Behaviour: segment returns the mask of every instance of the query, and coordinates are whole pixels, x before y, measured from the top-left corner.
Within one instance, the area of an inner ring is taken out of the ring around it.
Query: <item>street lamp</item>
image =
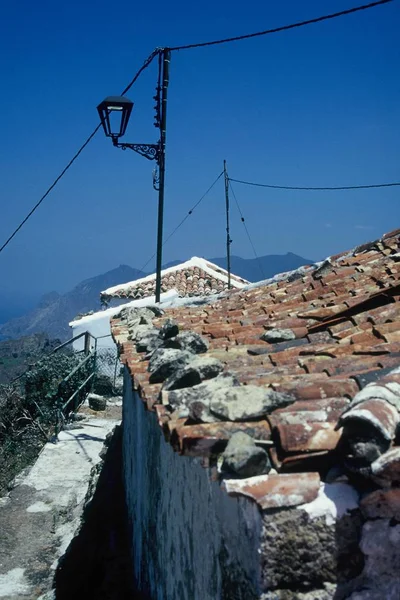
[[[124,150],[128,148],[133,150],[150,160],[158,160],[158,155],[160,151],[160,144],[136,144],[119,142],[119,138],[125,135],[126,130],[134,104],[131,100],[123,96],[109,96],[99,104],[97,108],[104,131],[106,136],[112,139],[113,145]]]
[[[154,186],[158,193],[158,218],[157,241],[156,282],[155,301],[160,303],[161,287],[163,225],[164,190],[165,184],[165,154],[166,132],[167,100],[167,94],[169,79],[170,49],[161,49],[162,61],[160,61],[160,82],[162,79],[162,86],[157,88],[156,101],[156,125],[159,129],[160,135],[158,143],[154,144],[145,144],[120,142],[119,138],[124,136],[133,107],[133,101],[123,96],[110,96],[100,103],[97,108],[104,131],[106,136],[111,138],[114,146],[124,150],[130,149],[150,160],[155,160],[158,166],[159,172],[158,179],[154,179]]]
[[[106,137],[110,137],[114,140],[117,140],[125,134],[126,129],[134,103],[129,99],[123,96],[109,96],[104,101],[99,104],[97,108]],[[110,118],[113,112],[120,116],[120,120],[119,127],[116,127],[113,131],[113,125],[117,124],[115,120],[111,123]]]

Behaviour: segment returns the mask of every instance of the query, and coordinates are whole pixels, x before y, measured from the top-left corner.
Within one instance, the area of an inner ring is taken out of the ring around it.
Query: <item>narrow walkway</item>
[[[50,443],[46,444],[36,462],[27,474],[18,477],[15,486],[8,495],[0,499],[0,599],[5,600],[35,600],[52,598],[51,587],[58,561],[70,543],[79,527],[87,493],[91,489],[95,473],[92,469],[101,462],[100,454],[107,435],[120,422],[114,418],[99,418],[89,415],[85,420],[76,424],[75,428],[61,432],[57,444]]]

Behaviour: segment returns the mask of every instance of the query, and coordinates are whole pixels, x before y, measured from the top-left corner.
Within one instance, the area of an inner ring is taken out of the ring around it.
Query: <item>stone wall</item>
[[[143,402],[133,390],[130,375],[125,368],[123,422],[123,462],[126,496],[131,532],[134,577],[140,590],[150,596],[151,600],[252,600],[260,595],[259,551],[261,528],[261,520],[257,504],[245,498],[231,498],[213,481],[210,470],[203,467],[198,459],[179,456],[165,440],[154,413],[147,411]]]
[[[123,466],[132,555],[132,577],[139,590],[152,600],[318,600],[394,600],[400,591],[399,562],[400,527],[397,513],[398,491],[384,492],[365,490],[360,497],[355,488],[347,483],[322,484],[318,498],[310,503],[294,507],[286,506],[284,500],[280,509],[262,510],[255,502],[243,496],[231,497],[219,486],[214,473],[198,459],[179,455],[165,439],[155,413],[148,411],[144,402],[133,389],[131,376],[125,367],[123,422]]]

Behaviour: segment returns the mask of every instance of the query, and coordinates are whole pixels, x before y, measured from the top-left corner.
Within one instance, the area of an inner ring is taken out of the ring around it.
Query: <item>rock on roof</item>
[[[214,301],[200,306],[169,307],[162,316],[126,310],[112,321],[113,336],[119,345],[122,359],[131,373],[135,387],[149,410],[155,412],[167,438],[178,452],[191,456],[200,456],[229,480],[226,487],[229,494],[252,496],[262,508],[299,505],[317,498],[320,481],[364,479],[384,488],[400,484],[400,229],[375,241],[273,281],[227,292]]]
[[[206,296],[222,292],[228,288],[228,272],[215,264],[198,257],[193,257],[187,262],[162,270],[161,291],[166,292],[175,289],[180,296]],[[155,295],[156,274],[152,274],[143,278],[109,288],[101,293],[101,299],[106,301],[112,298],[123,298],[136,299]],[[235,288],[241,288],[250,282],[231,273],[231,285]]]

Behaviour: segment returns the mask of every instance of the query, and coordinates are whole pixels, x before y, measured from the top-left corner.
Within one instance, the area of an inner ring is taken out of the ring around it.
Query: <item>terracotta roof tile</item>
[[[323,399],[329,397],[345,396],[351,398],[358,392],[359,388],[356,382],[351,379],[339,379],[328,377],[328,375],[319,373],[315,379],[307,382],[305,377],[296,380],[292,382],[284,382],[271,385],[275,390],[291,392],[297,400],[310,400]]]
[[[230,423],[232,422],[211,423],[207,423],[192,425],[186,425],[179,427],[176,431],[182,453],[188,456],[209,456],[221,453],[225,447],[227,442],[234,433],[240,431],[246,433],[259,442],[267,442],[271,440],[271,429],[269,424],[266,420],[248,423],[244,422]]]
[[[314,279],[312,270],[291,282],[287,276],[278,281],[243,290],[233,290],[208,305],[168,308],[164,315],[153,320],[154,327],[160,327],[168,317],[176,319],[180,330],[196,331],[208,340],[209,348],[207,355],[222,362],[225,372],[236,378],[238,385],[247,385],[283,394],[290,399],[288,406],[270,411],[251,422],[194,422],[159,404],[160,384],[150,384],[146,356],[137,354],[133,342],[128,340],[126,321],[113,319],[113,335],[120,344],[121,357],[134,376],[134,384],[149,409],[155,411],[159,422],[178,451],[195,456],[205,457],[211,464],[221,452],[233,431],[245,431],[265,445],[274,466],[281,474],[256,477],[248,481],[230,481],[227,485],[231,494],[243,493],[255,499],[264,508],[287,506],[308,501],[317,491],[319,480],[313,469],[324,475],[333,461],[341,460],[342,442],[348,440],[351,420],[357,418],[357,423],[375,419],[385,431],[391,445],[395,443],[396,409],[383,398],[370,398],[362,409],[348,405],[369,382],[382,386],[400,384],[400,375],[390,371],[400,366],[400,264],[390,256],[400,251],[400,238],[395,234],[359,248],[332,259],[332,268],[324,275],[322,270]],[[397,454],[374,465],[374,477],[379,481],[398,478]],[[291,330],[288,340],[271,343],[259,339],[262,334],[273,329]],[[349,424],[343,429],[335,430],[343,412],[341,422]],[[198,281],[202,270],[196,267],[192,276]]]
[[[285,453],[321,451],[335,449],[339,441],[341,432],[335,429],[336,423],[324,422],[310,422],[307,420],[306,422],[294,424],[280,424],[275,427],[279,436],[279,442],[280,446]]]
[[[191,260],[176,266],[163,270],[161,274],[161,289],[162,293],[175,289],[180,296],[203,296],[220,292],[228,289],[228,275],[227,271],[214,264],[194,256]],[[154,274],[140,279],[113,287],[101,292],[101,297],[105,301],[115,298],[137,299],[154,296],[155,292],[156,276]],[[231,273],[231,285],[235,288],[240,288],[249,282]]]
[[[320,481],[318,473],[303,473],[296,475],[285,474],[277,475],[268,475],[239,480],[225,480],[225,487],[229,495],[243,495],[252,498],[259,504],[262,509],[280,508],[294,506],[310,502],[316,498],[318,494]]]

